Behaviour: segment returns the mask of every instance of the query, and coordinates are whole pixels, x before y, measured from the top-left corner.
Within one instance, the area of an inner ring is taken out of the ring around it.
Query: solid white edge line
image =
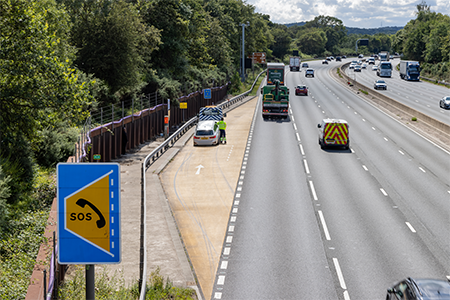
[[[347,290],[345,282],[340,266],[337,258],[333,258],[333,260],[338,277],[341,287],[341,288]]]
[[[408,227],[413,233],[416,233],[416,231],[412,225],[408,222],[405,222],[405,223]]]
[[[321,210],[318,211],[318,212],[320,220],[321,220],[322,225],[325,235],[325,236],[327,240],[331,240],[331,239],[325,220],[323,214]]]

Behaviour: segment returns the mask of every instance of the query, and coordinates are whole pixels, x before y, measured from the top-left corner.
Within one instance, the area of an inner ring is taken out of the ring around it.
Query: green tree
[[[187,69],[188,63],[189,31],[189,18],[193,12],[188,5],[184,4],[182,0],[155,0],[150,3],[146,10],[142,12],[145,23],[156,28],[161,31],[161,43],[158,49],[152,52],[151,59],[153,67],[162,75],[167,74],[168,78],[170,73],[175,79],[180,73],[184,73]]]
[[[311,28],[317,28],[321,29],[325,32],[327,40],[326,42],[325,49],[330,52],[333,53],[337,52],[338,46],[343,40],[346,36],[346,29],[342,21],[334,17],[321,15],[314,18],[314,20],[307,22],[304,26]]]
[[[450,33],[450,17],[446,15],[438,14],[437,13],[436,17],[429,21],[430,25],[430,35],[426,38],[425,55],[424,60],[427,62],[435,63],[448,60],[448,48],[449,44],[448,41]]]
[[[327,41],[326,33],[322,30],[318,28],[314,28],[304,32],[297,40],[297,45],[301,50],[302,52],[310,55],[314,55],[314,54],[318,55],[322,54],[325,50],[325,46]]]
[[[146,60],[150,53],[157,48],[160,42],[159,31],[144,24],[135,6],[123,0],[109,1],[105,0],[93,1],[68,1],[66,3],[72,13],[76,15],[72,32],[72,42],[78,49],[77,57],[75,63],[79,68],[88,74],[92,74],[106,82],[111,94],[119,92],[123,94],[138,91],[144,84],[143,77],[147,67]]]
[[[0,155],[2,159],[3,171],[7,176],[11,176],[11,194],[10,201],[15,201],[24,193],[31,189],[33,175],[32,164],[32,146],[39,138],[37,134],[38,130],[65,119],[71,124],[75,124],[85,117],[85,109],[93,100],[89,93],[90,82],[81,82],[79,71],[72,67],[73,49],[68,42],[67,36],[69,28],[67,15],[64,10],[58,9],[54,0],[5,0],[0,2],[0,86],[2,106],[0,113]]]
[[[274,41],[273,45],[270,47],[274,56],[279,58],[282,59],[285,55],[289,53],[290,46],[291,42],[291,38],[288,32],[287,31],[285,26],[281,25],[277,25],[272,29],[272,33]]]

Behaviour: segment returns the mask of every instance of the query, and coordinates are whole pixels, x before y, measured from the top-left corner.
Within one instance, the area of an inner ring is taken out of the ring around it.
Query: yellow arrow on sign
[[[110,197],[114,197],[113,193],[110,195],[110,188],[109,175],[111,171],[72,194],[65,198],[66,213],[65,220],[65,228],[84,240],[111,255],[110,250],[110,216],[109,209]],[[112,218],[111,222],[115,222]]]

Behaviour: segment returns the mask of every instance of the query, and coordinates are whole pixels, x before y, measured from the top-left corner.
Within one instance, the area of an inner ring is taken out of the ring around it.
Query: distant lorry
[[[392,73],[392,65],[390,62],[386,61],[381,61],[377,69],[377,75],[381,77],[391,77]]]
[[[274,85],[275,80],[279,80],[279,85],[284,85],[285,83],[285,65],[282,63],[267,63],[267,84],[270,85]]]
[[[382,61],[389,61],[390,57],[389,52],[387,51],[381,51],[378,56],[381,62]]]
[[[290,57],[290,71],[300,71],[300,64],[301,62],[300,57],[299,57],[293,56],[295,57]]]
[[[264,119],[272,117],[281,118],[288,118],[289,102],[289,89],[285,86],[281,85],[279,81],[275,79],[274,84],[266,85],[261,88],[262,100],[262,115]]]
[[[342,147],[345,149],[349,149],[349,126],[346,120],[340,119],[334,119],[328,118],[323,120],[319,125],[318,123],[319,133],[319,137],[318,142],[322,149],[329,147]]]
[[[400,73],[400,77],[405,80],[413,80],[418,81],[420,77],[420,66],[419,62],[415,61],[400,61],[400,68],[399,66]]]

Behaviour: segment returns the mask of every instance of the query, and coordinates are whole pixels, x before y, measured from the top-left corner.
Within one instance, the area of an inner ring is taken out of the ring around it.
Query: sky
[[[244,0],[246,3],[254,6],[256,12],[269,15],[272,22],[280,24],[286,24],[312,20],[317,16],[322,15],[335,17],[341,20],[346,27],[375,28],[389,26],[405,26],[412,19],[416,18],[417,6],[423,0]],[[448,15],[450,15],[450,0],[425,0],[431,11]]]

